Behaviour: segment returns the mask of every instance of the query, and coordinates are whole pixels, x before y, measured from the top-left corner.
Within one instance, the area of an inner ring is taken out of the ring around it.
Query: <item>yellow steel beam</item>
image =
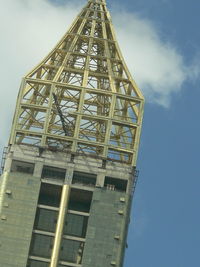
[[[51,259],[50,266],[51,267],[57,267],[59,259],[59,255],[62,238],[63,232],[64,222],[68,206],[69,197],[70,193],[70,186],[66,184],[62,186],[64,187],[63,188],[62,190],[61,201],[59,211],[58,219],[56,227],[55,237],[54,242]]]

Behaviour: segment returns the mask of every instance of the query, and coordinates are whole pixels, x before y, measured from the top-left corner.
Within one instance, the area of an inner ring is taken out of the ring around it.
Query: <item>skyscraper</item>
[[[122,267],[128,227],[133,187],[135,183],[136,164],[141,128],[144,101],[143,96],[130,75],[119,48],[105,0],[88,2],[72,24],[69,30],[48,56],[26,76],[22,80],[17,102],[8,148],[5,154],[0,190],[0,267],[60,267],[64,266],[85,267],[105,267],[113,266]]]

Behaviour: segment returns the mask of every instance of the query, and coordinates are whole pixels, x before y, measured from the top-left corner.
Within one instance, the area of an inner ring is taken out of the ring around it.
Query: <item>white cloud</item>
[[[200,68],[198,64],[193,64],[187,67],[183,56],[179,53],[174,45],[169,42],[163,42],[159,36],[159,34],[154,25],[149,21],[141,18],[136,15],[123,12],[120,16],[120,21],[115,23],[117,29],[119,42],[126,62],[137,83],[142,90],[145,96],[147,101],[161,105],[165,107],[169,107],[172,94],[180,91],[185,81],[189,79],[197,78],[200,71]]]
[[[0,112],[1,116],[0,125],[0,145],[3,146],[7,141],[9,134],[17,96],[19,90],[21,78],[37,64],[41,61],[44,56],[53,48],[65,32],[85,2],[80,0],[75,1],[67,1],[68,4],[62,7],[56,6],[51,4],[46,0],[0,0],[1,9],[0,10],[0,24],[1,40],[0,47],[1,69],[0,82],[1,86],[0,91]]]
[[[0,12],[0,23],[1,41],[0,46],[1,70],[0,109],[1,118],[0,125],[0,145],[5,144],[9,134],[11,122],[14,110],[21,77],[35,65],[49,52],[65,32],[76,15],[86,1],[82,0],[66,1],[66,5],[61,7],[51,4],[46,0],[0,0],[1,9]],[[139,18],[133,14],[120,14],[120,22],[116,22],[116,30],[119,41],[128,65],[136,81],[149,101],[165,106],[169,106],[171,94],[180,90],[183,83],[188,77],[188,69],[184,64],[184,58],[176,50],[172,44],[162,42],[154,27],[149,21]],[[199,68],[193,66],[193,71],[196,76],[199,72]],[[114,18],[119,15],[113,12]]]

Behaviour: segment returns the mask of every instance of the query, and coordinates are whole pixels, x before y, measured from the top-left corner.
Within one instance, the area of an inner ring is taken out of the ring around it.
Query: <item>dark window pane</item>
[[[60,202],[61,194],[62,187],[61,186],[53,185],[46,183],[42,183],[41,186],[39,198],[38,204],[40,204],[50,206],[59,207]]]
[[[56,225],[58,213],[57,211],[50,210],[38,208],[37,210],[35,222],[34,229],[41,230],[49,232],[55,232]]]
[[[69,203],[69,209],[82,212],[89,212],[92,199],[92,192],[83,190],[73,189],[71,191]]]
[[[88,217],[83,216],[74,214],[67,214],[66,216],[64,228],[64,235],[67,235],[76,236],[84,238],[86,234],[87,227]]]
[[[84,243],[83,242],[75,241],[64,239],[62,240],[60,256],[60,260],[63,261],[79,264],[80,264],[82,260],[82,256],[84,247]]]
[[[34,170],[34,164],[32,163],[25,162],[14,160],[12,162],[11,168],[11,172],[20,172],[24,173],[33,174]]]
[[[109,177],[105,177],[105,181],[104,185],[107,189],[119,191],[126,191],[127,185],[127,180],[125,180]]]
[[[32,256],[37,256],[46,258],[50,258],[51,254],[51,252],[53,244],[53,237],[37,234],[33,234],[31,245],[30,254]]]
[[[79,184],[89,186],[95,186],[96,182],[96,175],[86,173],[78,172],[74,172],[72,183],[75,184]]]
[[[66,172],[66,170],[64,169],[53,167],[48,166],[44,166],[43,169],[42,174],[42,178],[51,179],[57,180],[61,180],[64,181]]]

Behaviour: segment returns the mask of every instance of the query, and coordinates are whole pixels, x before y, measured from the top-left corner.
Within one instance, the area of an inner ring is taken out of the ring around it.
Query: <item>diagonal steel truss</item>
[[[137,155],[142,121],[144,100],[143,96],[130,75],[117,43],[111,19],[104,0],[100,1],[89,1],[74,21],[69,30],[48,56],[35,68],[23,78],[18,98],[10,140],[10,144],[26,144],[36,146],[44,146],[61,150],[91,154],[100,157],[125,162],[135,166]]]

